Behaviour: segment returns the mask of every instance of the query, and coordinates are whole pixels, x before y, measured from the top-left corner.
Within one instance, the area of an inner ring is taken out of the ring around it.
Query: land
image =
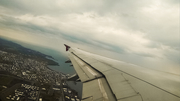
[[[57,65],[59,64],[54,61],[53,61],[53,57],[49,56],[33,50],[24,47],[15,43],[0,38],[0,101],[14,101],[12,100],[23,101],[25,100],[30,101],[39,101],[43,100],[48,101],[79,101],[78,94],[75,90],[71,89],[66,82],[66,75],[60,72],[54,71],[48,68],[48,65]],[[51,58],[52,60],[51,60],[47,58]]]
[[[52,60],[55,59],[51,56],[43,54],[37,51],[32,50],[24,47],[16,43],[0,38],[0,50],[3,51],[10,53],[16,54],[18,55],[22,55],[24,58],[29,57],[32,59],[35,59],[41,61],[47,62],[48,65],[60,65],[56,62]]]

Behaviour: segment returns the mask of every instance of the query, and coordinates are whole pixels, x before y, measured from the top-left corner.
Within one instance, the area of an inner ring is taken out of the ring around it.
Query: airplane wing
[[[80,79],[83,84],[82,97],[82,101],[180,101],[180,76],[158,71],[147,69],[139,66],[124,62],[115,60],[97,55],[75,48],[66,45],[66,51],[68,51],[68,56],[72,63],[74,68],[76,71]]]

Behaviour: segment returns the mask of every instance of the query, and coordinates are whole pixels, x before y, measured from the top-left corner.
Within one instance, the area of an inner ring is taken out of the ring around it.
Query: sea
[[[48,67],[53,70],[60,72],[64,74],[67,74],[72,75],[76,73],[73,66],[69,66],[72,64],[70,63],[65,63],[65,60],[66,62],[69,58],[60,52],[55,50],[42,47],[34,46],[32,46],[34,47],[29,49],[33,49],[45,54],[53,57],[53,60],[52,58],[48,58],[50,59],[57,62],[59,65],[60,66],[49,65]],[[78,92],[78,96],[81,97],[82,95],[82,83],[80,82],[74,83],[74,81],[67,81],[67,83],[70,87]],[[66,49],[63,47],[62,47],[62,48]],[[29,45],[28,47],[30,47]]]
[[[11,41],[13,40],[8,40],[18,44],[22,45],[24,47],[37,51],[42,53],[53,57],[53,59],[48,57],[45,58],[47,58],[57,62],[59,65],[60,66],[50,65],[48,66],[50,69],[60,72],[64,74],[67,74],[72,75],[76,73],[76,72],[73,67],[74,66],[69,66],[72,64],[70,63],[66,63],[64,62],[68,60],[68,58],[67,54],[61,53],[60,51],[51,49],[46,47],[39,46],[26,43],[17,41],[15,40]],[[80,82],[74,83],[74,81],[67,81],[67,83],[70,87],[78,92],[78,96],[81,97],[82,95],[82,83]],[[64,48],[65,50],[65,47],[61,47]]]

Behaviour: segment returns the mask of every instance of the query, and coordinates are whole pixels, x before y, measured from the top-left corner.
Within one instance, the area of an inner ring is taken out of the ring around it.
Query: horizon
[[[127,1],[117,1],[119,0],[111,1],[105,0],[93,1],[88,1],[88,2],[80,0],[76,1],[71,0],[67,1],[59,0],[52,1],[48,0],[42,2],[38,1],[28,1],[18,0],[14,1],[6,0],[2,0],[0,3],[0,37],[8,39],[33,49],[33,46],[43,47],[49,49],[59,52],[63,57],[67,58],[67,54],[63,45],[63,44],[67,44],[73,47],[76,47],[93,53],[134,64],[147,68],[153,69],[176,74],[180,74],[180,48],[179,23],[179,0],[159,0],[155,1],[141,0],[134,2],[133,0]]]

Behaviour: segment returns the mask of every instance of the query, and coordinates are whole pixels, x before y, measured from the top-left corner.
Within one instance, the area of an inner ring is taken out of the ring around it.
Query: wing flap
[[[110,90],[108,85],[105,79],[103,78],[98,78],[100,79],[96,79],[88,82],[83,83],[83,90],[82,101],[86,101],[86,98],[90,98],[90,96],[93,100],[91,101],[97,101],[95,100],[100,101],[115,101],[115,100],[111,92],[111,90]]]
[[[127,98],[119,99],[116,101],[142,101],[142,100],[141,96],[137,95],[135,96],[131,96]],[[150,99],[150,101],[151,101],[151,100]]]
[[[93,69],[88,65],[80,59],[74,55],[70,55],[70,59],[72,60],[73,64],[75,64],[74,69],[75,67],[76,72],[77,71],[80,76],[79,76],[82,82],[86,82],[86,81],[101,77],[103,76],[95,70]]]
[[[73,66],[81,80],[81,81],[85,81],[89,80],[88,76],[85,74],[83,70],[79,67],[78,63],[74,60],[72,55],[69,54],[69,57],[73,65]]]
[[[116,96],[117,99],[121,99],[126,98],[133,96],[137,96],[138,95],[138,91],[137,93],[130,84],[128,80],[124,78],[123,73],[119,72],[115,70],[111,70],[104,72],[104,76],[105,74],[106,78],[110,85],[112,90]]]

